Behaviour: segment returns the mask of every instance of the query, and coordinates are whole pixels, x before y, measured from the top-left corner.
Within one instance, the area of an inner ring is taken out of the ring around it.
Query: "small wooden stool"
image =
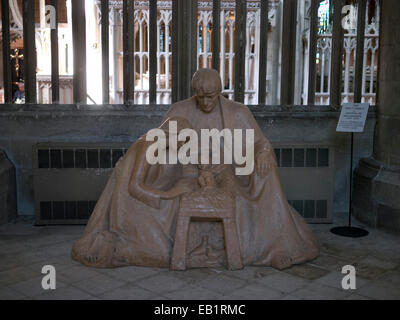
[[[171,270],[186,270],[186,260],[189,226],[191,221],[217,221],[223,224],[225,248],[227,260],[227,265],[229,270],[237,270],[243,268],[237,231],[236,221],[234,215],[235,211],[235,207],[233,198],[224,197],[221,203],[216,204],[203,198],[197,198],[192,195],[182,197],[178,214],[174,245],[172,255],[170,267]]]

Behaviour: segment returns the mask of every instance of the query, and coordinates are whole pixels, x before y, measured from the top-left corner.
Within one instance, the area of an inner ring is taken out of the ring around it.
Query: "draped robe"
[[[248,176],[235,176],[235,164],[231,165],[218,176],[218,184],[227,188],[235,195],[236,209],[236,218],[242,258],[245,265],[259,265],[270,266],[273,258],[278,255],[290,258],[292,264],[300,263],[314,259],[319,255],[319,245],[310,228],[296,210],[288,204],[280,183],[275,154],[270,142],[266,139],[249,109],[244,105],[227,99],[220,94],[218,104],[214,112],[207,114],[200,110],[197,105],[194,97],[184,100],[172,105],[165,118],[177,116],[187,119],[200,136],[200,129],[216,129],[221,130],[226,128],[231,130],[238,129],[254,129],[254,160],[262,152],[267,152],[270,167],[265,177],[260,177],[255,170]],[[245,150],[245,139],[242,139],[243,143],[242,150]]]
[[[117,164],[90,218],[82,237],[74,243],[72,250],[72,258],[87,265],[97,267],[113,267],[125,265],[134,265],[160,267],[169,267],[176,228],[176,217],[179,207],[179,198],[164,201],[160,197],[161,191],[166,191],[181,179],[193,179],[193,186],[197,185],[197,173],[193,165],[149,165],[145,158],[145,151],[149,144],[142,136],[130,148]],[[281,187],[273,148],[262,132],[249,109],[245,106],[220,96],[218,104],[214,111],[209,114],[205,113],[198,108],[194,97],[173,104],[165,118],[177,116],[187,119],[200,136],[200,129],[254,129],[255,142],[254,146],[255,160],[260,152],[267,152],[270,166],[265,177],[260,177],[255,170],[248,176],[235,176],[235,164],[227,165],[216,177],[219,186],[235,194],[235,213],[243,265],[257,265],[270,266],[273,259],[277,256],[288,257],[293,265],[314,259],[319,255],[319,245],[311,230],[300,215],[288,203]],[[200,227],[190,227],[191,241],[190,251],[199,243],[205,231]],[[134,187],[129,194],[128,189],[131,179],[134,183]],[[209,229],[213,235],[217,229]]]

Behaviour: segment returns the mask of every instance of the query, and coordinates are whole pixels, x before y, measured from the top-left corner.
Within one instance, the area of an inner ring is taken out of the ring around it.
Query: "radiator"
[[[130,143],[114,143],[104,144],[82,143],[77,144],[67,143],[42,143],[34,146],[33,150],[34,168],[33,182],[34,186],[35,218],[37,225],[48,224],[85,224],[90,216],[98,199],[99,198],[114,167],[119,158],[124,155]]]
[[[289,203],[310,223],[332,223],[334,187],[334,148],[329,146],[317,145],[284,145],[274,144],[282,187]]]
[[[100,195],[117,161],[126,151],[131,143],[105,143],[101,144],[85,143],[41,143],[34,146],[33,151],[34,167],[33,174],[36,225],[59,224],[86,224]],[[325,146],[303,145],[292,146],[275,144],[275,153],[277,158],[281,182],[284,191],[290,204],[310,223],[330,223],[332,219],[334,184],[333,148]]]

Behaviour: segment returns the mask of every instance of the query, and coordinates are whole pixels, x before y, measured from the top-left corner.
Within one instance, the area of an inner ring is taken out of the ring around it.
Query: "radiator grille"
[[[326,200],[288,200],[289,204],[293,206],[305,219],[327,219],[328,217],[328,201]]]
[[[41,201],[40,204],[40,219],[44,221],[46,220],[57,221],[61,221],[88,220],[95,206],[97,201]]]
[[[310,167],[308,168],[317,167],[329,167],[329,148],[276,148],[274,149],[277,160],[278,167]]]
[[[53,143],[47,144],[43,143],[34,146],[34,183],[36,224],[82,224],[86,223],[92,212],[99,197],[105,186],[114,166],[119,159],[127,150],[129,143],[91,144]],[[289,202],[308,222],[331,222],[332,217],[334,176],[333,171],[333,149],[328,146],[308,145],[304,146],[275,145],[275,150],[282,187]]]
[[[87,143],[78,144],[66,143],[43,143],[35,146],[33,151],[34,161],[34,176],[35,208],[36,224],[85,224],[89,218],[104,187],[116,163],[125,153],[130,144],[126,143],[97,144]]]
[[[334,184],[333,148],[329,146],[313,145],[275,145],[275,153],[280,176],[281,184],[290,204],[310,223],[330,223],[332,219]]]
[[[90,168],[95,169],[102,168],[106,169],[113,168],[119,159],[126,151],[126,149],[117,149],[113,148],[107,149],[87,148],[71,149],[59,149],[43,148],[37,150],[38,168],[43,169],[68,169],[72,168],[85,169]]]

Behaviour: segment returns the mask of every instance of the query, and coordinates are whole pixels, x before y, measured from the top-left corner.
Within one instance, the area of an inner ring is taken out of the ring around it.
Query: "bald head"
[[[192,86],[195,93],[204,92],[210,92],[221,93],[222,89],[221,83],[221,79],[218,72],[214,69],[203,68],[198,70],[194,73],[192,79]]]
[[[221,80],[219,75],[217,71],[213,69],[208,69],[204,68],[199,70],[194,73],[192,80],[192,85],[198,107],[204,112],[208,113],[214,110],[217,104],[219,96],[222,90]]]

